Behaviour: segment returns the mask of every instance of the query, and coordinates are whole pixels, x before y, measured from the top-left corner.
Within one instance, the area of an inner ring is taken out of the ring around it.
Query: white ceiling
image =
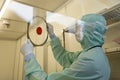
[[[50,11],[54,11],[59,7],[61,6],[69,0],[14,0],[28,5],[29,5],[40,8],[44,10]]]

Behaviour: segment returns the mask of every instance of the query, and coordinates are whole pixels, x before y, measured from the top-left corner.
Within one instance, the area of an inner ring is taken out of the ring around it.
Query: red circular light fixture
[[[37,27],[36,32],[39,36],[40,35],[42,34],[42,29],[39,25],[39,27]]]

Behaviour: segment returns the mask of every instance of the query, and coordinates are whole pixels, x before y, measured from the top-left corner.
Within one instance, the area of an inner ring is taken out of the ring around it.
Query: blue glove
[[[28,38],[27,41],[22,45],[21,50],[20,50],[24,57],[25,57],[25,62],[27,59],[27,61],[33,57],[34,56],[33,51],[34,49],[32,44]]]
[[[48,26],[47,30],[49,35],[51,39],[56,38],[56,36],[54,32],[53,25],[52,25],[49,23],[47,23],[47,28]]]

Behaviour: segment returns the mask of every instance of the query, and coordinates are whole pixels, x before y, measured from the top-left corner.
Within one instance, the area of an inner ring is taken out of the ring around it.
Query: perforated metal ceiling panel
[[[116,5],[105,11],[100,14],[103,14],[103,17],[104,15],[107,21],[108,26],[109,25],[120,21],[120,3]]]

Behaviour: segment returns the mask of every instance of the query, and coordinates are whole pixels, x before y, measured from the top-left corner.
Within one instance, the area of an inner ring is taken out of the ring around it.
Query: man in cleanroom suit
[[[28,39],[27,42],[21,47],[21,51],[24,56],[25,60],[25,80],[109,80],[110,76],[110,68],[108,60],[102,48],[102,46],[104,43],[104,35],[106,31],[106,21],[103,16],[102,16],[98,14],[88,14],[84,16],[83,16],[81,20],[79,20],[76,22],[76,26],[69,27],[64,30],[66,31],[75,34],[76,39],[81,45],[83,49],[82,51],[72,52],[66,51],[62,46],[58,37],[55,36],[54,31],[52,25],[48,24],[48,34],[50,35],[51,41],[51,45],[53,53],[55,58],[65,69],[61,72],[54,72],[50,74],[49,75],[42,70],[35,57],[33,53],[33,47],[30,41]]]

